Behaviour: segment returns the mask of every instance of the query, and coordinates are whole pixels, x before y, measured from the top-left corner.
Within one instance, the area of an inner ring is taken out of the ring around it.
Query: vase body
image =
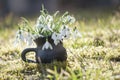
[[[48,37],[48,42],[52,45],[53,49],[51,50],[52,49],[48,49],[42,50],[42,48],[46,41],[46,37],[42,37],[44,38],[38,38],[33,41],[36,43],[37,47],[35,48],[28,48],[24,50],[23,51],[21,56],[23,61],[28,62],[44,63],[50,63],[54,61],[54,60],[61,61],[66,61],[67,57],[66,49],[64,48],[62,42],[61,42],[57,45],[55,45],[53,39],[52,41],[51,37]],[[31,51],[35,52],[35,58],[36,60],[35,61],[27,59],[26,60],[26,55],[28,52],[32,52]]]

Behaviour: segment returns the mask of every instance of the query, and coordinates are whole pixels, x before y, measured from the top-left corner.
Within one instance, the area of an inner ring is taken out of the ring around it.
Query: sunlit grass
[[[68,55],[67,61],[63,63],[59,62],[54,62],[50,64],[42,64],[26,63],[21,60],[21,53],[25,46],[22,46],[14,47],[13,44],[16,29],[15,28],[5,29],[4,28],[0,30],[0,76],[0,80],[33,80],[40,79],[42,80],[47,79],[54,80],[52,79],[59,80],[116,80],[114,79],[119,80],[120,78],[120,26],[120,22],[118,18],[118,16],[109,16],[108,19],[99,18],[95,19],[88,20],[88,21],[81,19],[83,20],[78,19],[78,22],[75,23],[75,25],[80,31],[82,35],[82,38],[75,40],[64,40],[64,47],[66,48]],[[31,55],[30,57],[35,57]]]

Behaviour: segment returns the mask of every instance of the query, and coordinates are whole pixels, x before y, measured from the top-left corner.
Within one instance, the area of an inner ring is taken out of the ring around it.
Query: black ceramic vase
[[[23,51],[21,55],[22,60],[26,62],[41,63],[39,62],[44,63],[50,63],[54,61],[54,60],[58,61],[62,61],[60,62],[65,61],[66,61],[67,57],[66,49],[64,48],[62,42],[61,42],[57,45],[55,45],[53,39],[52,41],[51,37],[48,37],[48,40],[51,44],[53,48],[52,50],[50,49],[48,49],[42,50],[42,48],[46,41],[46,37],[42,37],[44,38],[38,38],[34,40],[35,44],[36,42],[37,48],[27,48],[24,50]],[[26,54],[30,52],[35,52],[35,56],[36,60],[34,61],[35,60],[30,60],[26,58]]]

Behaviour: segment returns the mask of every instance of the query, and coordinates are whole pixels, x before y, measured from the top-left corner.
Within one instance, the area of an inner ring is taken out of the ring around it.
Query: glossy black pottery
[[[24,50],[23,51],[21,55],[22,60],[26,62],[41,63],[50,63],[54,61],[55,60],[59,61],[63,62],[61,61],[66,61],[67,57],[66,49],[64,48],[62,42],[61,42],[57,45],[55,45],[53,39],[52,41],[51,37],[48,37],[49,44],[50,42],[53,48],[52,50],[50,49],[48,49],[42,50],[42,48],[46,41],[46,37],[42,37],[41,39],[40,37],[34,40],[35,44],[36,42],[37,47],[35,48],[27,48]],[[35,59],[37,60],[30,60],[26,58],[26,54],[30,52],[35,52]]]

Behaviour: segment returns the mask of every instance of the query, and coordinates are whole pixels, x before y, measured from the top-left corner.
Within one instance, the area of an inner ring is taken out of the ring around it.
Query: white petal
[[[65,16],[67,17],[64,17],[62,21],[65,23],[69,22],[71,24],[75,22],[75,18],[69,15]]]
[[[59,45],[57,44],[61,41],[57,40],[54,40],[54,44],[57,45]]]
[[[30,45],[29,46],[33,44],[32,39],[32,35],[28,33],[25,37],[26,37],[25,40],[25,42],[28,44],[26,45]]]
[[[13,43],[14,47],[17,47],[19,43],[19,40],[17,38]]]
[[[64,39],[62,38],[64,37],[60,34],[58,34],[57,38],[60,40]]]
[[[51,44],[47,41],[45,41],[47,42],[43,45],[42,50],[49,49],[47,48],[53,49]]]
[[[50,25],[47,26],[49,30],[53,32],[52,27],[51,29]]]
[[[62,37],[61,34],[59,34],[55,32],[52,34],[52,38],[54,41],[55,46],[56,45],[61,41],[62,41]]]
[[[81,33],[77,30],[75,30],[76,37],[82,37]]]
[[[38,23],[34,26],[36,26],[36,29],[40,29],[44,27],[44,25],[39,23]]]
[[[52,31],[53,33],[53,31],[50,26],[44,26],[41,32],[42,33],[45,31]]]
[[[22,41],[24,41],[25,40],[23,34],[22,33],[18,35],[19,39]]]
[[[66,25],[61,32],[61,34],[63,37],[64,38],[69,38],[71,33],[70,34],[70,30]]]
[[[76,29],[73,33],[72,36],[73,34],[73,39],[76,40],[76,38],[81,38],[82,36],[80,32]]]
[[[81,33],[77,33],[77,36],[81,38],[82,37]]]
[[[53,17],[49,15],[46,17],[46,20],[50,21],[49,22],[53,21]]]
[[[55,40],[57,39],[57,33],[55,31],[52,35],[52,39]]]
[[[45,22],[46,19],[45,18],[43,15],[40,15],[38,19],[38,21],[43,22]]]

